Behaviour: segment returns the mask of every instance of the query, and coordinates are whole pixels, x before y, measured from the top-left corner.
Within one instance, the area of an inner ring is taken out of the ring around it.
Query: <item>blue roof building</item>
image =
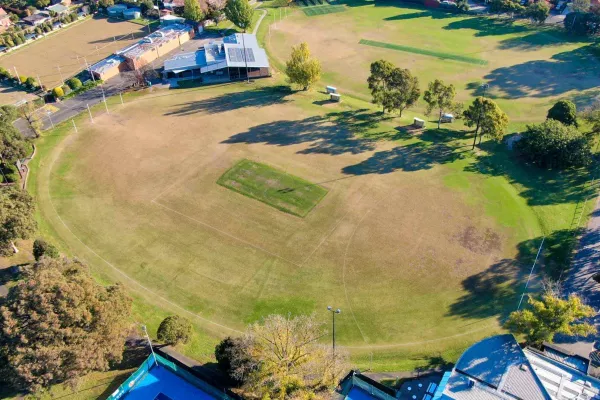
[[[157,354],[153,354],[148,357],[136,372],[131,375],[116,391],[109,396],[107,400],[185,400],[189,399],[208,400],[233,400],[230,396],[207,383],[198,377],[186,367],[171,361]]]

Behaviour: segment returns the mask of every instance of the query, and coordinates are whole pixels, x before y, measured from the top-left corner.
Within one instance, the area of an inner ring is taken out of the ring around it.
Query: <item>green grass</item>
[[[297,216],[304,217],[328,194],[325,188],[264,164],[246,160],[242,160],[221,176],[217,182],[220,185],[249,197],[253,198],[280,210]]]
[[[346,7],[342,5],[317,5],[311,4],[306,7],[302,7],[302,10],[307,17],[316,16],[335,13],[338,13],[346,11]]]
[[[381,42],[363,39],[361,39],[358,43],[365,45],[399,51],[409,52],[411,53],[425,55],[439,58],[443,60],[451,60],[463,62],[478,65],[487,65],[488,61],[457,54],[453,54],[413,47],[388,43]]]

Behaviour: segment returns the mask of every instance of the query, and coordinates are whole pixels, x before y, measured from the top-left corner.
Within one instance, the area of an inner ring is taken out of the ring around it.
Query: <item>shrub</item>
[[[66,84],[62,85],[61,87],[65,95],[71,92],[72,91],[70,87]]]
[[[556,103],[553,106],[548,112],[547,117],[548,119],[552,119],[560,122],[566,125],[578,126],[576,105],[572,102],[568,100],[561,100]]]
[[[528,125],[526,130],[521,139],[515,144],[515,148],[522,156],[538,166],[546,168],[562,168],[579,167],[587,165],[591,162],[591,153],[590,142],[588,138],[571,126],[564,125],[556,120],[549,119],[541,124],[533,125]]]
[[[157,334],[158,339],[163,342],[168,344],[187,343],[191,337],[192,329],[191,323],[186,319],[177,315],[166,317],[163,321],[162,321],[158,329]]]
[[[33,244],[33,254],[37,262],[42,256],[46,256],[52,258],[59,258],[59,253],[56,247],[42,239],[36,239]]]
[[[38,86],[37,82],[36,81],[33,77],[28,77],[26,80],[25,84],[28,85],[26,86],[32,90],[36,89]]]
[[[62,98],[65,94],[62,88],[63,87],[55,87],[52,92],[55,98]]]
[[[9,71],[2,67],[0,67],[0,79],[2,79],[3,80],[11,77],[11,75]]]
[[[82,87],[82,82],[77,78],[75,77],[70,79],[66,82],[69,87],[73,90],[76,90]]]
[[[20,84],[25,84],[27,80],[27,77],[23,75],[21,75],[20,74],[19,79]]]
[[[9,164],[0,164],[0,169],[2,169],[2,173],[1,175],[7,179],[4,180],[8,183],[13,183],[18,182],[19,178],[19,174],[17,169],[15,165]]]

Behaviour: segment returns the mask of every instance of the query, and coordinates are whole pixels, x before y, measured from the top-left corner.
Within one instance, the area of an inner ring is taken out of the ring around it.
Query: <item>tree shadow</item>
[[[448,143],[454,139],[453,135],[455,132],[443,129],[438,130],[427,130],[420,135],[420,142],[410,144],[376,152],[370,157],[357,164],[344,167],[341,173],[352,175],[379,174],[387,174],[400,170],[408,172],[431,169],[434,165],[450,163],[463,157],[463,154],[466,150],[461,146],[453,146]]]
[[[503,176],[519,189],[519,194],[527,200],[528,205],[532,206],[582,202],[597,191],[597,185],[590,185],[589,180],[592,166],[584,168],[564,170],[546,170],[533,165],[529,165],[519,159],[508,149],[504,143],[499,144],[489,141],[481,143],[480,147],[487,154],[478,156],[475,162],[466,166],[464,171],[491,176]]]
[[[532,29],[523,25],[515,24],[512,20],[486,17],[473,17],[451,22],[442,29],[450,30],[469,29],[479,31],[474,35],[478,37],[493,36],[499,36],[518,33],[527,32]]]
[[[222,94],[218,96],[180,104],[173,106],[174,109],[165,113],[164,115],[185,116],[191,115],[197,113],[215,114],[250,107],[265,107],[290,101],[286,98],[293,93],[288,86],[280,86],[255,88],[257,89]]]
[[[550,32],[542,30],[537,31],[523,36],[510,38],[503,40],[499,43],[499,48],[505,50],[532,51],[536,51],[543,47],[555,46],[567,43],[581,43],[590,42],[587,40],[582,40],[573,36],[561,35],[555,32]]]
[[[487,74],[484,78],[501,93],[503,97],[508,99],[526,97],[547,97],[560,95],[572,91],[583,91],[597,87],[600,82],[598,76],[600,72],[600,63],[589,52],[586,46],[574,50],[556,54],[549,60],[533,60],[521,64],[498,68]]]
[[[553,232],[544,238],[539,237],[521,242],[516,247],[517,253],[514,259],[506,258],[493,264],[485,270],[463,280],[462,285],[466,293],[449,307],[448,315],[474,319],[495,318],[504,321],[512,311],[516,309],[521,295],[525,290],[525,284],[535,260],[540,246],[544,240],[543,246],[533,272],[534,276],[529,285],[528,291],[533,291],[543,278],[549,278],[555,281],[568,270],[572,260],[573,251],[577,242],[577,231],[566,229]],[[597,262],[600,258],[596,256],[593,262]],[[597,237],[600,242],[600,232]]]
[[[445,12],[438,10],[434,11],[430,10],[424,10],[418,12],[403,14],[399,14],[395,16],[386,17],[382,20],[389,21],[402,21],[423,18],[429,17],[433,19],[443,19],[457,17],[456,13],[449,12]]]
[[[310,154],[314,153],[335,155],[347,153],[356,154],[375,149],[375,140],[361,138],[356,135],[367,131],[378,124],[376,114],[366,109],[356,110],[331,113],[324,116],[314,116],[299,120],[285,120],[275,121],[251,127],[245,132],[236,134],[221,143],[231,144],[240,143],[255,144],[259,143],[278,146],[286,146],[309,143],[309,147],[298,151],[298,154]]]

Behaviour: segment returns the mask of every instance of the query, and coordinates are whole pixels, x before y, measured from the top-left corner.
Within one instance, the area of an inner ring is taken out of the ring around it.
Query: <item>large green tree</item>
[[[454,105],[454,98],[456,94],[455,87],[451,84],[447,85],[441,80],[437,79],[429,83],[428,90],[426,90],[423,97],[427,104],[426,114],[430,115],[435,108],[439,111],[438,122],[438,130],[440,127],[442,116],[446,111],[452,109]]]
[[[253,7],[249,4],[248,0],[228,0],[226,5],[224,9],[224,12],[228,20],[241,29],[245,32],[251,27],[254,11]]]
[[[551,342],[557,333],[572,336],[578,335],[585,336],[596,333],[596,327],[580,320],[596,315],[594,309],[584,304],[578,296],[572,295],[563,300],[551,292],[546,292],[540,300],[529,297],[528,308],[511,313],[505,327],[515,334],[524,335],[529,344],[539,345],[546,341]]]
[[[524,11],[525,16],[533,21],[538,24],[543,24],[547,18],[550,12],[550,8],[547,3],[543,0],[529,4]]]
[[[508,117],[493,100],[482,97],[477,97],[473,102],[463,113],[466,125],[470,127],[475,126],[475,134],[472,148],[475,148],[477,138],[479,135],[480,141],[482,136],[487,135],[498,141],[502,139],[508,124]]]
[[[286,63],[286,72],[290,83],[300,86],[303,90],[307,90],[309,87],[320,79],[321,69],[321,65],[318,60],[310,56],[310,52],[307,43],[302,43],[298,46],[293,46],[290,58]]]
[[[184,0],[184,17],[189,20],[197,23],[202,21],[204,17],[204,14],[198,1],[199,0]]]
[[[15,250],[14,241],[18,239],[28,239],[35,231],[37,226],[33,214],[35,210],[35,203],[31,196],[24,190],[22,190],[16,186],[4,186],[0,188],[0,255],[7,256],[11,254]]]
[[[131,301],[121,285],[104,287],[95,282],[85,265],[76,260],[43,258],[43,260],[24,270],[24,277],[9,293],[0,310],[0,361],[4,375],[15,388],[32,392],[60,383],[73,383],[80,377],[94,371],[106,371],[110,364],[121,360],[129,324]]]
[[[568,100],[560,100],[552,106],[549,110],[547,114],[547,118],[556,120],[566,125],[578,126],[576,105],[572,102]]]
[[[28,147],[26,141],[18,130],[10,123],[0,122],[0,163],[8,163],[13,164],[19,159],[25,158],[27,155],[27,151]]]
[[[379,60],[371,64],[371,74],[367,80],[372,96],[374,103],[382,106],[383,114],[386,110],[393,111],[398,111],[400,116],[405,109],[414,105],[420,96],[420,92],[418,78],[412,75],[408,69],[397,68],[387,61],[383,60]]]
[[[587,165],[591,162],[591,152],[590,139],[577,130],[573,127],[564,125],[558,121],[549,119],[540,124],[528,125],[520,140],[515,145],[515,149],[525,158],[531,162],[541,167],[548,168],[557,168],[561,169],[573,167],[579,167]]]

